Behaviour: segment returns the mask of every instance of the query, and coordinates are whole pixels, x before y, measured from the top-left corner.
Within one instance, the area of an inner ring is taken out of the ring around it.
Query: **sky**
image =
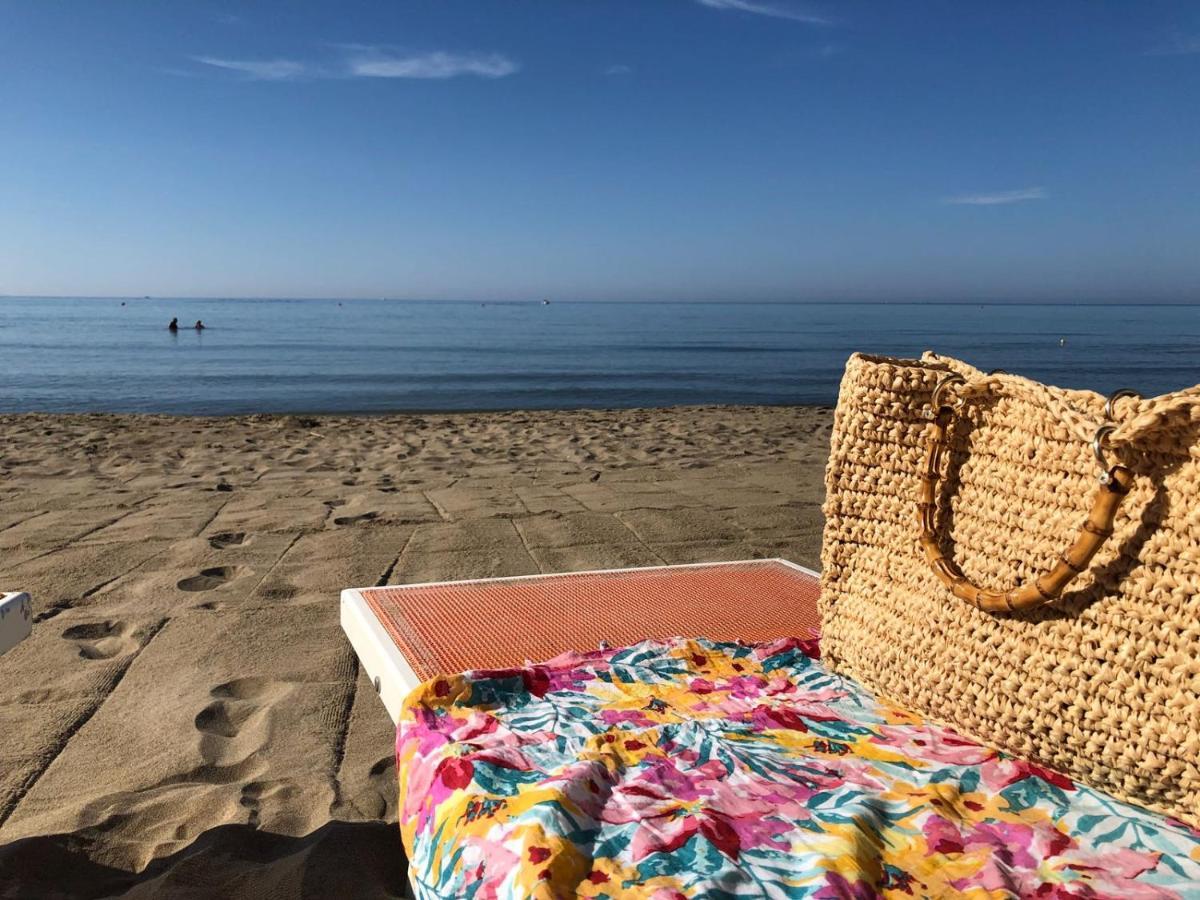
[[[375,2],[0,0],[0,295],[383,297],[436,299],[1200,301],[1200,2],[1023,2],[790,0],[383,0]]]

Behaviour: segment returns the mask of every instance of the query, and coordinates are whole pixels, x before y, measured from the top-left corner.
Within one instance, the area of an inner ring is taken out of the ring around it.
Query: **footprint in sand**
[[[209,735],[214,735],[224,738],[232,738],[238,736],[241,725],[253,710],[246,707],[240,707],[223,700],[218,700],[208,705],[195,717],[194,724],[197,730]]]
[[[333,520],[335,525],[342,526],[358,524],[364,522],[368,522],[378,518],[379,513],[371,511],[357,515],[337,517]]]
[[[109,621],[89,623],[72,626],[63,631],[62,637],[77,644],[80,657],[88,660],[107,659],[134,652],[139,644],[130,636],[130,628],[122,621]]]
[[[267,744],[271,730],[268,718],[275,704],[287,695],[291,688],[285,683],[263,678],[249,677],[226,682],[213,687],[209,693],[213,699],[195,717],[194,726],[199,734],[199,753],[204,763],[188,777],[214,784],[229,784],[256,777],[266,770],[260,759]]]
[[[275,798],[285,800],[298,792],[296,787],[288,778],[278,780],[270,780],[252,781],[243,786],[238,803],[249,811],[248,823],[255,828],[259,825],[262,804],[264,800]]]
[[[177,584],[177,588],[183,591],[192,592],[201,592],[215,589],[237,577],[240,572],[239,566],[220,566],[204,569],[199,574],[180,580]]]
[[[270,717],[276,705],[294,689],[294,683],[251,677],[218,684],[209,691],[211,701],[194,717],[201,764],[172,774],[132,794],[124,791],[102,795],[84,806],[78,817],[84,828],[101,833],[126,832],[142,842],[167,846],[189,841],[211,826],[212,809],[202,806],[192,808],[179,802],[179,788],[192,792],[200,786],[228,786],[239,791],[239,797],[255,821],[258,804],[268,798],[287,797],[297,789],[289,779],[261,780],[268,767],[264,755],[271,733]]]
[[[265,699],[276,699],[282,696],[290,690],[288,685],[271,679],[254,676],[250,676],[223,683],[212,688],[209,693],[215,698],[245,701],[257,701]]]
[[[368,780],[371,788],[375,793],[375,798],[363,798],[364,802],[370,802],[369,812],[377,818],[389,817],[391,808],[395,804],[396,788],[396,781],[395,758],[394,754],[389,754],[376,762],[370,769],[368,773]]]
[[[242,545],[245,541],[246,537],[245,533],[241,532],[223,532],[211,536],[209,539],[209,545],[214,549],[225,549],[229,547]]]

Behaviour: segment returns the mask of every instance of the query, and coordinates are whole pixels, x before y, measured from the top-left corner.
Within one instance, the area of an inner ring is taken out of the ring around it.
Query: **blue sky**
[[[623,299],[997,299],[1200,300],[1200,4],[1192,2],[852,2],[848,0],[396,0],[367,3],[0,0],[0,294]]]

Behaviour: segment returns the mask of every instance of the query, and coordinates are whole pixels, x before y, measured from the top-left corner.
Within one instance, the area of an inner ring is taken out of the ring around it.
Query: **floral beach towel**
[[[966,897],[1144,898],[1200,896],[1200,833],[1072,782],[1060,774],[1005,756],[883,703],[820,664],[816,642],[790,640],[755,646],[678,639],[583,654],[567,654],[541,665],[433,679],[407,698],[397,736],[401,829],[416,897],[426,898],[773,898]]]

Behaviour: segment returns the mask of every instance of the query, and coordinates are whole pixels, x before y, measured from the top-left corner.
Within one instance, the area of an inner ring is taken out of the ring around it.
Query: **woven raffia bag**
[[[928,354],[921,361],[852,356],[841,384],[827,472],[821,603],[823,654],[835,668],[882,696],[1011,754],[1039,762],[1110,793],[1200,827],[1200,387],[1148,400],[1124,391],[1109,402],[1092,392],[1058,389],[1004,373],[988,375],[955,360]]]

